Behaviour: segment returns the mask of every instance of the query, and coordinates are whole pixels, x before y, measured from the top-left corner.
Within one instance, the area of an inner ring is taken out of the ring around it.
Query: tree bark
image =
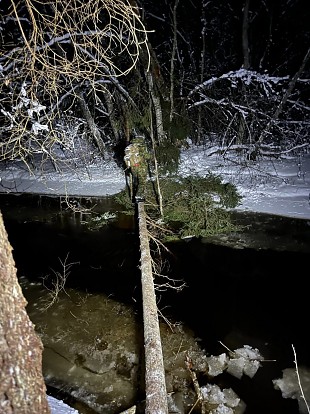
[[[107,107],[109,120],[113,133],[114,139],[116,144],[118,144],[120,139],[119,128],[117,125],[117,123],[115,115],[115,110],[114,105],[112,99],[112,95],[110,91],[106,90],[103,94],[105,102]]]
[[[153,127],[152,116],[152,109],[151,107],[152,105],[150,100],[150,136],[152,144],[153,152],[154,172],[157,191],[158,202],[160,211],[161,217],[163,217],[163,202],[161,188],[160,186],[159,173],[157,158],[156,153],[156,147],[155,143]]]
[[[0,211],[0,414],[50,414],[46,394],[46,389],[42,372],[42,343],[35,332],[34,327],[27,314],[25,308],[27,303],[18,282],[12,251],[3,222],[2,216]]]
[[[249,20],[249,4],[250,0],[246,0],[245,3],[243,11],[243,15],[242,36],[242,42],[243,58],[244,60],[243,65],[244,69],[248,70],[250,67],[250,59],[249,40],[248,36]]]
[[[167,391],[166,393],[165,376],[162,348],[160,334],[155,292],[152,269],[152,262],[149,245],[149,240],[146,222],[146,217],[143,202],[138,202],[139,235],[140,237],[141,263],[141,275],[142,287],[143,309],[144,331],[145,365],[145,380],[146,402],[145,414],[168,414]]]
[[[156,91],[154,85],[154,81],[152,73],[149,70],[146,74],[147,81],[148,83],[149,91],[153,104],[154,108],[155,118],[157,137],[159,143],[163,143],[164,142],[166,138],[166,134],[164,130],[163,119],[162,107],[160,99],[160,97]]]
[[[104,157],[105,151],[105,146],[99,130],[96,124],[94,119],[91,114],[88,106],[85,100],[82,92],[80,92],[79,95],[79,102],[83,115],[85,118],[90,129],[93,139],[97,146],[99,150],[101,155]]]
[[[249,6],[250,0],[245,0],[243,11],[242,35],[242,39],[243,61],[243,68],[249,71],[250,67],[250,59],[249,36]],[[240,116],[239,127],[236,142],[240,146],[244,141],[246,130],[246,120],[244,115],[240,112]],[[242,84],[242,88],[243,100],[247,100],[246,92],[246,88],[243,82]]]
[[[179,1],[180,0],[175,0],[175,3],[173,9],[173,42],[172,53],[170,63],[170,122],[172,122],[174,115],[174,77],[175,61],[177,49],[177,8]]]
[[[206,37],[207,25],[205,13],[205,10],[202,3],[202,11],[201,9],[202,17],[201,16],[202,26],[201,34],[202,42],[201,57],[200,62],[200,75],[199,79],[201,85],[202,84],[204,80],[205,69],[206,49]],[[198,109],[197,133],[197,139],[196,144],[201,144],[203,140],[202,121],[202,106],[199,106]]]

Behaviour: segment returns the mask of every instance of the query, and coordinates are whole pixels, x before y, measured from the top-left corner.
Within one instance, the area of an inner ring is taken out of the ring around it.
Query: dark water
[[[239,380],[223,375],[221,385],[232,388],[247,404],[246,414],[266,413],[298,414],[297,400],[283,399],[280,391],[274,391],[272,380],[282,377],[282,369],[294,367],[293,344],[296,351],[299,365],[310,368],[309,346],[307,329],[309,324],[309,293],[308,288],[310,241],[310,226],[306,220],[297,220],[247,213],[246,215],[238,214],[234,219],[249,226],[243,234],[236,234],[216,240],[199,240],[195,239],[169,244],[170,253],[162,252],[163,273],[174,279],[184,281],[187,285],[182,291],[170,290],[158,293],[159,309],[171,320],[185,322],[195,333],[202,346],[209,354],[217,355],[225,351],[219,340],[232,350],[247,344],[258,348],[265,358],[277,362],[265,362],[254,378]],[[26,275],[29,279],[37,280],[59,268],[60,261],[67,257],[69,262],[79,264],[73,266],[67,282],[69,286],[90,292],[103,292],[131,305],[140,311],[139,244],[137,233],[130,218],[122,216],[98,230],[90,230],[83,223],[85,216],[73,213],[62,205],[58,199],[0,196],[0,206],[11,245],[19,276]],[[93,211],[114,211],[118,208],[109,199],[97,203]],[[78,200],[83,204],[93,206],[94,200]],[[201,378],[201,385],[207,379]]]

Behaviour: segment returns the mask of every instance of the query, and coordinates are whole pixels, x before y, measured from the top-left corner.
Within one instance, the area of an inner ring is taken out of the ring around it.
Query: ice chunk
[[[215,377],[215,376],[219,375],[223,372],[227,365],[227,355],[224,353],[218,356],[212,356],[207,358],[208,370],[208,374]]]
[[[272,381],[275,389],[281,390],[283,398],[290,398],[298,400],[300,414],[306,414],[309,412],[306,406],[304,399],[301,394],[300,383],[299,385],[295,368],[288,368],[283,370],[283,378],[274,380]],[[298,370],[301,384],[304,395],[308,405],[310,405],[310,370],[304,367],[299,367]]]
[[[247,359],[252,360],[264,360],[263,356],[260,354],[259,350],[248,345],[244,345],[244,346],[245,347],[236,349],[234,352],[237,356],[241,356]]]
[[[204,400],[208,402],[210,404],[214,404],[218,405],[225,402],[225,395],[217,385],[215,385],[208,384],[202,387],[201,388],[201,392]]]
[[[244,347],[236,349],[233,353],[231,353],[234,357],[229,360],[227,364],[228,365],[227,370],[230,374],[240,379],[242,376],[244,374],[252,378],[256,373],[258,369],[261,365],[259,361],[265,360],[264,359],[257,349],[255,349],[248,345],[244,345]]]
[[[246,360],[244,367],[244,374],[251,378],[253,378],[257,371],[261,365],[259,361],[255,360],[251,361]]]
[[[226,405],[230,407],[237,407],[241,401],[237,394],[230,388],[228,389],[223,389],[223,393],[225,398]]]
[[[200,388],[203,399],[204,406],[210,414],[242,414],[245,410],[245,405],[240,399],[235,392],[231,389],[225,389],[221,390],[219,386],[215,385],[208,384]]]
[[[238,358],[232,359],[231,358],[228,362],[227,372],[235,377],[239,379],[242,377],[246,360],[242,357]]]
[[[221,404],[216,408],[211,410],[210,413],[211,414],[234,414],[234,412],[232,408],[228,407],[223,404]]]

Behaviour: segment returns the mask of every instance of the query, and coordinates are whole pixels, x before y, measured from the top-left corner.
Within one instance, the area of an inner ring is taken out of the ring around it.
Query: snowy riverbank
[[[242,203],[237,209],[242,210],[274,214],[297,218],[310,219],[310,155],[277,159],[264,160],[248,163],[235,158],[225,159],[215,155],[209,156],[209,152],[202,147],[193,146],[189,149],[182,151],[179,173],[183,175],[194,174],[205,175],[210,172],[220,175],[224,181],[229,181],[237,186],[239,193],[243,196]],[[83,163],[73,163],[59,164],[62,172],[58,172],[52,167],[47,165],[34,173],[30,172],[22,162],[16,162],[0,169],[0,193],[30,193],[50,195],[54,196],[61,195],[91,197],[98,197],[116,194],[126,187],[124,171],[110,158],[104,161],[93,157],[92,163],[86,167]]]

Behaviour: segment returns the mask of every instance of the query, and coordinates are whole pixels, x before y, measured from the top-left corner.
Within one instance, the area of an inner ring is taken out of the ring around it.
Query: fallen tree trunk
[[[144,333],[145,365],[145,380],[146,402],[145,414],[168,414],[167,396],[165,380],[165,375],[158,317],[155,290],[153,281],[152,262],[150,251],[148,232],[146,222],[146,216],[143,202],[137,202],[138,212],[141,261],[141,277],[142,287],[143,309]]]

